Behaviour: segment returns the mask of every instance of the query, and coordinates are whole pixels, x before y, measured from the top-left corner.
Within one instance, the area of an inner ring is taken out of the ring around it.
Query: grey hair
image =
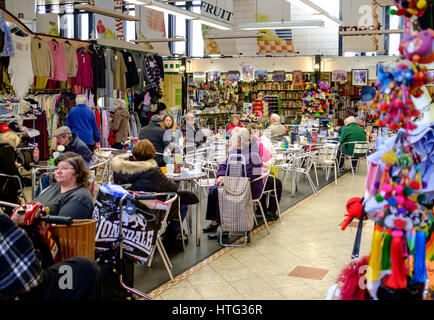
[[[14,149],[20,144],[21,140],[21,138],[16,134],[12,131],[8,131],[8,132],[0,134],[0,143],[8,144],[12,146]]]
[[[350,116],[345,119],[344,120],[344,125],[346,126],[352,123],[356,123],[356,120],[354,116]]]
[[[88,101],[86,96],[84,95],[77,95],[75,99],[77,105],[78,104],[87,104],[87,100]]]
[[[126,108],[126,104],[125,100],[121,99],[116,99],[114,103],[114,106],[123,107],[121,108]]]
[[[249,146],[250,142],[250,133],[248,129],[244,128],[237,127],[232,130],[230,139],[230,143],[232,147],[243,149]]]
[[[272,119],[276,122],[280,122],[280,116],[277,114],[273,113],[270,117],[270,119]]]

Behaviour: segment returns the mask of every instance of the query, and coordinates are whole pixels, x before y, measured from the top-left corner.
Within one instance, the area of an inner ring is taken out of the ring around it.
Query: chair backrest
[[[339,145],[336,144],[332,145],[325,145],[318,149],[318,158],[320,162],[326,160],[335,160],[337,156],[338,146]]]
[[[353,155],[361,157],[362,156],[366,156],[368,153],[369,147],[369,143],[367,142],[355,142],[354,144],[354,148]]]
[[[242,154],[230,154],[227,159],[226,171],[225,175],[227,176],[242,177],[247,177],[246,161],[244,155]]]

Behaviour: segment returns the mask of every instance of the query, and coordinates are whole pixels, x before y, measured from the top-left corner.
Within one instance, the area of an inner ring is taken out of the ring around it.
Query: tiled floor
[[[340,231],[340,225],[344,219],[345,205],[348,199],[355,196],[360,197],[364,194],[365,173],[363,169],[355,176],[348,174],[339,180],[338,186],[332,184],[322,190],[317,197],[313,196],[302,204],[286,211],[280,222],[273,223],[270,227],[270,234],[263,230],[253,236],[253,242],[242,248],[223,249],[227,252],[217,258],[211,257],[197,268],[188,277],[181,275],[175,279],[175,285],[169,283],[149,294],[156,299],[187,300],[208,299],[225,300],[248,299],[271,299],[318,300],[325,299],[328,289],[335,281],[340,271],[350,260],[356,229],[350,226],[344,231]],[[288,275],[298,266],[323,269],[321,280],[315,280],[303,277],[303,273],[298,273],[296,277]],[[364,224],[360,256],[369,253],[373,225],[373,221],[368,221]]]

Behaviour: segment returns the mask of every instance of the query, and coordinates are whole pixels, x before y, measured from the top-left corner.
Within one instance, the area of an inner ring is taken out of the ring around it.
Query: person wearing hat
[[[170,144],[170,140],[165,140],[164,137],[165,130],[161,126],[162,121],[163,123],[164,115],[154,114],[151,119],[150,123],[146,126],[140,130],[139,137],[140,140],[147,139],[151,142],[156,150],[157,154],[155,158],[159,167],[163,167],[166,165],[162,155],[166,147]]]
[[[65,147],[65,152],[73,152],[81,156],[85,161],[88,164],[91,160],[93,154],[86,144],[75,134],[72,134],[71,129],[66,126],[62,126],[56,130],[54,135],[57,139],[57,144]]]

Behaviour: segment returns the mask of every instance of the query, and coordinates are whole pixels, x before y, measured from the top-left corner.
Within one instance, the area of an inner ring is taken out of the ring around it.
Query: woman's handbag
[[[109,133],[108,140],[108,144],[109,142],[110,146],[113,146],[116,142],[116,136],[113,130],[111,129]]]

